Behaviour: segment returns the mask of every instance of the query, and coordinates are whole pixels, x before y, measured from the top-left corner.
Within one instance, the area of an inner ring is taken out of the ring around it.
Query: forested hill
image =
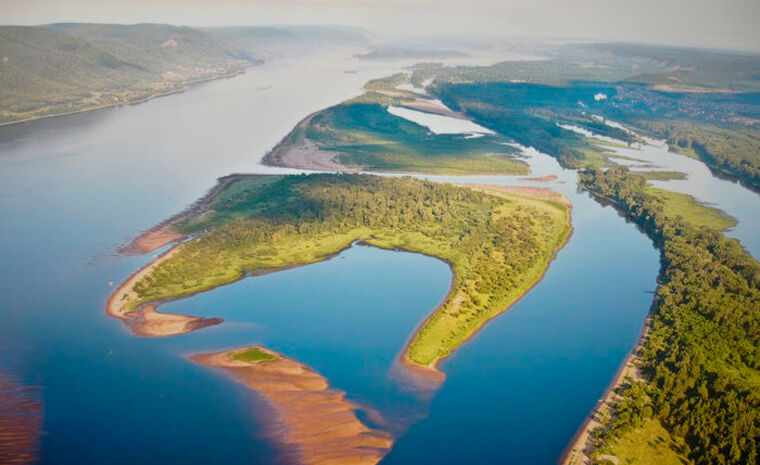
[[[260,58],[283,52],[281,42],[291,48],[352,44],[363,44],[366,40],[360,31],[326,27],[261,27],[206,29],[158,24],[142,24],[128,25],[67,23],[39,26],[0,26],[0,123],[4,123],[139,101],[154,96],[183,89],[188,83],[239,73],[249,64],[258,62]]]

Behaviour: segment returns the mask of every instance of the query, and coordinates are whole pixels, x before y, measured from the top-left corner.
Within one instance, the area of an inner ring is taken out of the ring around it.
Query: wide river
[[[554,173],[564,182],[550,184],[573,200],[573,234],[538,286],[442,364],[447,380],[433,395],[411,391],[397,377],[394,362],[406,339],[446,293],[451,279],[449,267],[434,258],[356,246],[327,262],[247,280],[162,307],[168,311],[225,317],[225,324],[182,336],[164,339],[136,338],[119,321],[106,317],[103,305],[113,287],[152,257],[121,257],[113,252],[129,238],[190,204],[214,184],[215,178],[234,172],[275,172],[257,163],[265,153],[305,115],[358,93],[364,81],[390,73],[391,67],[350,59],[351,52],[341,51],[277,60],[248,70],[245,75],[195,86],[187,92],[136,105],[0,128],[0,375],[25,389],[23,395],[42,406],[41,464],[277,464],[277,450],[261,433],[268,419],[252,393],[228,377],[188,361],[188,353],[260,343],[311,366],[360,405],[383,414],[399,440],[382,464],[475,463],[553,464],[606,387],[639,334],[656,285],[658,254],[646,237],[616,213],[575,189],[575,172],[561,169],[552,159],[531,151],[531,163],[538,175]],[[483,183],[520,184],[511,177],[488,177]]]

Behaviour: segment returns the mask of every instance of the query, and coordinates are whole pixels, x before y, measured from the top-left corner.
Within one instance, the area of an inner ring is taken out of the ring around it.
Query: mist
[[[377,42],[396,42],[431,38],[497,40],[580,40],[625,41],[699,47],[760,51],[760,3],[756,0],[727,0],[720,2],[709,0],[578,0],[571,2],[559,0],[471,0],[388,0],[380,2],[371,0],[295,0],[286,2],[251,0],[179,0],[157,1],[135,0],[129,2],[106,0],[0,0],[1,22],[7,24],[41,24],[55,22],[100,22],[123,23],[153,22],[195,26],[328,24],[359,27],[373,33]]]

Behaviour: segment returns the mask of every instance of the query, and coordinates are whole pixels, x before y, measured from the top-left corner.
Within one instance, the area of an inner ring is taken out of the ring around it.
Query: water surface
[[[391,73],[385,66],[351,58],[352,53],[343,51],[268,63],[237,77],[197,86],[187,92],[136,105],[0,128],[0,283],[2,324],[0,328],[0,368],[11,371],[18,382],[40,386],[44,412],[41,463],[59,464],[276,463],[277,451],[261,437],[262,425],[253,394],[230,378],[186,360],[189,353],[259,342],[309,365],[358,402],[385,415],[394,431],[404,432],[384,464],[502,463],[553,464],[604,390],[637,337],[651,302],[659,258],[650,241],[609,207],[603,207],[575,189],[575,172],[561,169],[554,160],[531,149],[525,150],[536,176],[557,174],[558,183],[528,183],[513,177],[430,177],[437,180],[552,186],[573,200],[573,236],[552,264],[543,280],[508,312],[494,320],[442,365],[448,380],[431,400],[403,390],[393,375],[392,364],[410,333],[441,299],[449,286],[450,270],[441,261],[418,255],[356,246],[327,262],[251,279],[164,306],[164,310],[227,318],[222,325],[167,339],[136,338],[103,312],[105,300],[116,284],[152,257],[113,257],[115,248],[133,235],[184,208],[212,186],[216,177],[235,172],[287,172],[257,165],[262,156],[305,115],[358,93],[364,81]]]

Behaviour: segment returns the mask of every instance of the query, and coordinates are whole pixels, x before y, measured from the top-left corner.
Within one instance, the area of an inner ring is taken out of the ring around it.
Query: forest
[[[675,438],[684,438],[686,455],[697,465],[747,464],[758,463],[758,445],[760,441],[760,265],[742,249],[738,242],[709,227],[695,225],[678,216],[668,214],[662,200],[652,193],[644,178],[623,168],[611,168],[606,171],[591,168],[580,173],[580,183],[584,188],[613,205],[648,234],[661,251],[661,272],[649,324],[649,331],[640,353],[645,382],[629,385],[619,393],[623,396],[605,428],[597,433],[597,460],[605,464],[604,452],[610,450],[620,438],[650,420],[657,420]]]
[[[399,248],[440,258],[450,264],[454,273],[452,287],[446,299],[414,334],[407,353],[410,361],[422,366],[435,366],[436,362],[449,354],[488,320],[505,310],[539,280],[553,256],[570,234],[569,207],[563,203],[516,196],[482,187],[474,189],[405,178],[387,178],[365,175],[245,176],[227,184],[208,210],[186,219],[174,228],[181,232],[200,236],[178,246],[172,254],[155,265],[150,273],[134,285],[135,299],[122,304],[134,309],[146,303],[193,294],[250,276],[327,259],[359,240],[386,249]]]

